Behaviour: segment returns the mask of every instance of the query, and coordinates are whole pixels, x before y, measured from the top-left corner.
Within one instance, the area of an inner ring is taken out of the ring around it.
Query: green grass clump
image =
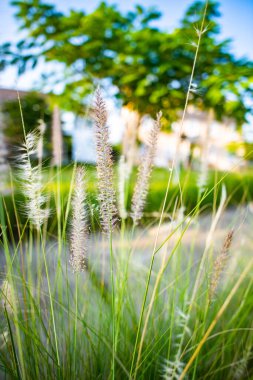
[[[170,171],[158,169],[151,173],[161,115],[158,115],[138,171],[132,171],[128,162],[122,161],[127,170],[119,171],[120,177],[115,182],[108,136],[106,109],[100,90],[96,90],[94,111],[97,158],[97,175],[93,167],[81,168],[76,166],[51,168],[43,173],[41,156],[34,157],[43,136],[36,133],[25,134],[25,140],[18,166],[18,174],[14,171],[11,176],[11,191],[8,196],[0,194],[0,249],[2,264],[0,335],[0,377],[7,379],[133,379],[196,380],[253,379],[253,337],[252,333],[253,291],[252,271],[253,267],[251,232],[253,219],[249,209],[244,206],[252,197],[252,173],[210,173],[204,188],[198,185],[199,174],[185,170],[178,177],[175,160]],[[185,106],[186,111],[197,55],[197,50]],[[226,207],[237,203],[238,207],[232,214]]]
[[[113,235],[111,245],[107,237],[98,233],[99,219],[97,207],[94,169],[90,166],[86,170],[87,209],[91,231],[88,246],[88,265],[84,273],[73,274],[69,265],[69,224],[75,167],[51,170],[44,177],[46,190],[51,194],[49,203],[51,215],[45,225],[36,230],[22,212],[25,199],[10,195],[1,199],[0,207],[1,223],[1,251],[5,258],[2,266],[1,317],[1,333],[0,351],[1,375],[8,379],[102,379],[106,378],[125,379],[181,379],[185,376],[191,379],[249,379],[253,376],[252,357],[253,337],[252,333],[253,291],[251,245],[229,247],[228,260],[219,279],[215,295],[210,299],[210,287],[215,260],[221,253],[224,235],[214,244],[212,239],[225,206],[230,201],[229,194],[235,191],[242,178],[247,178],[246,185],[250,187],[251,175],[236,174],[228,175],[223,179],[222,174],[214,174],[203,194],[196,194],[196,173],[183,174],[178,185],[169,190],[167,202],[163,212],[170,212],[170,218],[164,233],[162,225],[156,241],[157,219],[146,218],[142,229],[128,229],[131,220],[122,221]],[[157,169],[152,177],[147,209],[152,212],[160,210],[169,174],[165,170]],[[210,203],[213,207],[206,231],[211,235],[201,240],[204,246],[200,244],[199,234],[204,233],[201,227],[201,207]],[[192,199],[190,213],[186,209],[181,219],[177,216],[183,200]],[[240,233],[237,221],[231,220],[225,230],[235,229],[235,235]],[[226,186],[227,194],[225,198],[219,194],[222,183]],[[110,260],[113,260],[113,292],[110,277]],[[248,200],[248,193],[240,188],[242,200]],[[187,236],[192,238],[187,244]]]

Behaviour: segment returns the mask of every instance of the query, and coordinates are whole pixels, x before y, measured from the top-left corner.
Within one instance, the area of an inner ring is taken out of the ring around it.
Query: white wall
[[[93,130],[88,128],[82,127],[83,128],[79,127],[80,128],[75,128],[72,135],[72,148],[73,160],[80,162],[91,163],[95,164],[96,162],[96,154],[94,138]]]

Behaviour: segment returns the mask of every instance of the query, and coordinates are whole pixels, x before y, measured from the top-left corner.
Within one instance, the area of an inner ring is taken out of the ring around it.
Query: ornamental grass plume
[[[6,309],[9,314],[11,314],[13,310],[13,308],[16,304],[13,288],[10,283],[6,278],[2,283],[0,290],[1,294],[1,306]]]
[[[106,106],[101,94],[100,89],[97,89],[95,95],[95,100],[93,114],[95,125],[95,137],[97,157],[97,173],[99,194],[98,198],[100,205],[100,215],[103,232],[110,233],[116,225],[117,219],[116,197],[116,193],[113,186],[113,171],[112,150],[109,141],[109,133],[107,123],[107,115]]]
[[[179,329],[179,333],[175,336],[174,347],[178,349],[174,358],[170,360],[166,359],[163,368],[163,380],[178,380],[180,377],[183,370],[185,366],[184,362],[180,360],[182,356],[182,347],[186,330],[190,337],[191,335],[191,330],[187,327],[189,319],[189,314],[185,314],[181,309],[177,308],[176,313],[177,313],[177,317],[175,326]]]
[[[85,186],[84,180],[85,172],[83,167],[77,167],[75,175],[75,185],[72,200],[72,219],[71,223],[70,246],[70,264],[72,267],[74,273],[80,272],[84,270],[86,266],[87,246],[87,237],[88,233],[87,222],[87,215],[85,207],[85,203],[86,197],[84,186]]]
[[[42,194],[43,187],[42,180],[41,169],[39,165],[32,166],[32,156],[36,155],[38,151],[38,143],[40,136],[37,130],[35,132],[31,132],[26,136],[24,144],[20,147],[20,154],[17,159],[18,161],[17,166],[18,170],[19,168],[18,177],[21,183],[21,188],[24,195],[26,199],[26,203],[24,208],[25,212],[29,219],[32,224],[38,229],[47,219],[49,215],[50,210],[44,206],[47,200],[46,196]]]
[[[124,157],[123,154],[120,158],[118,168],[118,204],[119,214],[121,219],[126,219],[127,217],[126,203],[125,196],[125,192],[126,182],[128,179],[128,171],[127,164]]]
[[[217,257],[214,263],[213,269],[210,282],[209,294],[209,298],[210,302],[212,301],[215,295],[220,279],[222,273],[226,265],[229,255],[229,250],[231,246],[234,232],[234,230],[230,230],[226,236],[222,249],[220,253]]]
[[[163,113],[159,112],[151,130],[147,146],[138,169],[138,174],[133,196],[132,201],[131,212],[131,216],[135,225],[137,225],[143,215],[143,212],[146,201],[147,196],[149,187],[149,182],[152,170],[153,164],[154,159],[156,151],[158,136],[161,126],[161,119]]]
[[[167,360],[166,360],[164,365],[163,368],[163,380],[179,380],[185,364],[178,359],[173,361]]]
[[[235,380],[241,380],[249,378],[248,377],[248,373],[247,375],[249,362],[252,358],[252,346],[247,346],[244,350],[242,354],[242,356],[239,362],[233,367],[233,371],[232,378]]]

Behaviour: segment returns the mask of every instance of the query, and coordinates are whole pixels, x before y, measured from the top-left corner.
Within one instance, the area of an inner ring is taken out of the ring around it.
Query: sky
[[[246,56],[253,60],[253,45],[252,41],[253,31],[253,0],[220,0],[220,8],[222,15],[220,21],[222,29],[221,32],[221,38],[231,38],[234,40],[232,46],[232,51],[237,57]],[[173,30],[178,24],[183,15],[185,10],[192,2],[192,0],[119,0],[107,0],[108,3],[117,4],[121,10],[129,10],[137,3],[144,6],[154,6],[162,12],[162,17],[159,23],[160,27],[167,30]],[[10,68],[0,74],[0,87],[24,89],[31,90],[39,78],[41,72],[45,69],[42,65],[36,69],[28,72],[21,77],[17,78],[17,74],[15,68]],[[20,35],[18,28],[18,24],[14,17],[15,8],[11,6],[9,0],[0,0],[0,13],[1,17],[0,34],[0,44],[7,41],[15,41],[19,39]],[[99,4],[100,0],[45,0],[45,2],[55,4],[60,10],[65,11],[71,9],[82,9],[87,12],[91,11]]]

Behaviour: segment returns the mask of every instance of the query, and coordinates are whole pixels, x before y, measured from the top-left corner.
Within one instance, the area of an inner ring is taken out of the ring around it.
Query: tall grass
[[[253,263],[251,256],[252,242],[248,239],[244,245],[239,242],[246,238],[242,227],[238,226],[244,219],[238,214],[221,228],[229,195],[223,190],[221,200],[214,199],[213,213],[208,216],[200,215],[200,204],[212,192],[216,198],[218,192],[208,187],[199,197],[199,203],[185,215],[179,197],[168,222],[153,223],[137,228],[135,221],[123,218],[113,232],[104,234],[88,232],[88,222],[92,227],[94,215],[85,190],[90,179],[81,168],[74,166],[68,196],[64,198],[58,190],[62,184],[61,166],[45,177],[38,175],[34,144],[41,140],[27,135],[25,151],[19,164],[30,173],[25,182],[21,180],[20,189],[27,194],[26,204],[15,203],[15,193],[13,189],[15,221],[11,220],[3,196],[0,201],[2,278],[1,295],[1,339],[0,346],[1,376],[10,379],[61,379],[80,378],[95,379],[103,378],[174,379],[214,379],[251,378],[253,372],[251,363],[253,338],[252,334],[253,284],[251,274]],[[57,211],[58,215],[56,235],[51,233],[45,196],[40,198],[45,191],[55,179],[55,174],[58,182],[51,200],[51,214]],[[253,228],[249,212],[245,217],[245,228]],[[24,224],[20,224],[20,215],[25,213],[27,220]],[[222,184],[222,178],[212,186],[216,189]],[[126,175],[124,189],[130,186]],[[122,200],[129,192],[117,197]],[[147,194],[141,198],[141,208]],[[103,218],[101,230],[105,222]]]
[[[251,233],[252,229],[252,216],[247,208],[239,207],[233,214],[226,208],[231,195],[222,185],[227,174],[215,180],[212,186],[200,186],[194,206],[186,211],[183,202],[187,188],[179,180],[176,157],[168,173],[158,219],[141,223],[147,200],[157,137],[160,127],[161,113],[157,117],[134,184],[126,164],[126,158],[122,157],[119,172],[118,195],[115,189],[114,169],[108,137],[106,105],[99,90],[95,94],[94,114],[97,154],[97,178],[99,215],[87,189],[94,180],[87,171],[75,164],[70,170],[68,192],[61,191],[64,186],[64,170],[61,166],[61,157],[53,161],[58,168],[51,168],[47,176],[43,176],[42,166],[43,133],[26,135],[24,122],[24,144],[18,163],[19,180],[14,183],[24,195],[22,203],[17,200],[13,182],[17,169],[11,173],[12,192],[11,199],[13,212],[10,216],[6,198],[0,193],[0,218],[1,228],[0,245],[2,270],[1,274],[0,377],[8,379],[182,379],[253,379],[252,353],[253,343],[253,280],[251,274],[253,266]],[[200,43],[204,31],[205,8],[202,25],[197,32],[198,41],[180,131],[181,132],[189,100]],[[212,213],[202,216],[200,207],[212,194]],[[169,199],[173,174],[179,183],[176,197]],[[130,200],[132,186],[135,194]],[[51,195],[45,193],[51,188]],[[93,228],[99,224],[100,230]]]

